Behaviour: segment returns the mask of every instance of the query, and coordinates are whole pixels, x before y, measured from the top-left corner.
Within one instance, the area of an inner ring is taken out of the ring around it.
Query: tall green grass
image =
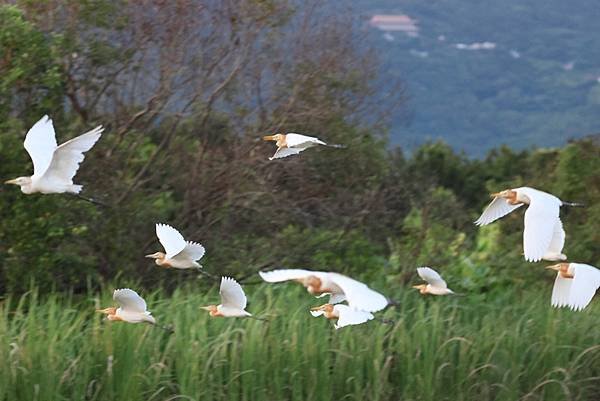
[[[67,296],[52,296],[39,299],[34,290],[19,299],[7,298],[0,306],[0,400],[305,400],[422,400],[427,401],[458,400],[600,400],[600,306],[594,305],[580,313],[551,309],[547,293],[513,294],[502,300],[487,300],[473,296],[424,298],[415,292],[403,292],[400,305],[379,314],[395,321],[393,325],[372,321],[367,324],[335,330],[329,321],[310,317],[308,307],[320,303],[293,284],[248,288],[251,312],[269,318],[269,323],[248,319],[214,319],[198,307],[218,300],[217,290],[204,294],[189,290],[180,290],[169,296],[161,293],[143,294],[158,322],[176,327],[173,334],[154,326],[108,322],[93,310],[98,307],[111,305],[110,292],[77,299]]]

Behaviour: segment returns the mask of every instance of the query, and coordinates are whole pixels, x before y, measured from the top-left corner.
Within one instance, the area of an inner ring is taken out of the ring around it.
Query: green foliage
[[[34,24],[26,20],[21,10],[15,6],[5,5],[0,5],[0,120],[5,120],[15,108],[21,109],[26,107],[27,111],[21,117],[39,116],[50,110],[56,110],[63,95],[63,82],[60,68],[54,57],[52,39],[36,28]]]
[[[598,304],[578,314],[547,307],[548,291],[532,291],[521,297],[509,291],[503,300],[482,300],[477,296],[434,298],[423,298],[415,291],[389,290],[400,301],[400,306],[386,311],[383,316],[396,322],[385,325],[377,321],[336,331],[328,320],[312,318],[306,310],[317,302],[294,283],[248,288],[251,313],[270,319],[267,323],[254,320],[210,318],[200,307],[214,302],[219,297],[216,288],[202,295],[193,286],[170,295],[162,293],[143,293],[159,325],[173,325],[175,332],[170,334],[158,327],[108,322],[93,310],[112,303],[108,289],[99,296],[92,292],[79,298],[50,296],[40,300],[35,289],[19,299],[8,298],[0,306],[0,394],[0,400],[36,399],[41,401],[63,399],[107,400],[112,399],[149,400],[183,398],[194,400],[332,400],[349,399],[372,400],[453,400],[510,401],[521,399],[552,401],[593,399],[600,389],[599,350],[600,333],[595,329]]]

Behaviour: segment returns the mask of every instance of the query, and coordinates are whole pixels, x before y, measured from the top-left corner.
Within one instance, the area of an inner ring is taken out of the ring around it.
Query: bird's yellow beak
[[[490,196],[491,198],[495,198],[501,196],[501,193],[499,192],[495,193],[491,193]]]
[[[270,135],[266,136],[262,136],[264,137],[262,139],[266,141],[275,141],[277,140],[274,135]]]
[[[557,264],[553,265],[545,267],[547,269],[549,269],[559,271],[560,269],[560,264]]]
[[[418,285],[413,285],[412,288],[420,290],[422,288],[426,287],[426,285],[425,284],[422,284]]]
[[[313,311],[319,311],[324,309],[327,305],[328,304],[325,304],[323,305],[311,308],[310,310]]]
[[[17,185],[17,180],[15,179],[10,179],[12,180],[8,180],[3,183],[5,184],[10,184]]]
[[[212,310],[210,306],[201,306],[200,308],[207,311],[211,311]]]
[[[156,258],[156,254],[149,254],[144,256],[146,257],[144,258],[151,258],[155,259]]]
[[[97,309],[96,312],[106,314],[110,313],[109,312],[108,308],[104,309]]]

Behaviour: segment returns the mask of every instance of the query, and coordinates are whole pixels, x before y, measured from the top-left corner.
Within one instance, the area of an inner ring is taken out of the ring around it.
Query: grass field
[[[597,302],[581,313],[550,309],[548,291],[490,301],[474,296],[423,299],[416,292],[406,291],[399,295],[401,306],[390,308],[382,315],[396,322],[388,325],[373,321],[364,325],[334,330],[330,322],[310,317],[308,306],[320,304],[293,283],[274,286],[248,286],[251,312],[271,319],[268,323],[247,319],[212,319],[198,307],[218,300],[216,288],[205,294],[183,289],[171,295],[142,293],[158,322],[175,328],[174,335],[157,327],[108,322],[94,312],[95,307],[112,305],[110,290],[84,297],[50,296],[39,300],[34,291],[19,299],[5,299],[0,305],[0,400],[334,400],[545,400],[600,400],[600,308]]]

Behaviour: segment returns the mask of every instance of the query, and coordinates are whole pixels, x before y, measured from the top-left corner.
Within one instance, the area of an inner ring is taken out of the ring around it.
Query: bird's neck
[[[160,257],[156,259],[155,258],[155,262],[158,266],[167,267],[171,267],[170,263],[167,260],[165,256],[161,257]]]
[[[32,184],[30,183],[23,185],[20,188],[22,193],[27,194],[31,194],[37,191],[34,190],[34,189]]]
[[[211,317],[223,317],[223,314],[219,311],[216,309],[212,310],[209,313]]]
[[[561,269],[559,272],[560,276],[563,278],[571,279],[575,277],[571,274],[570,275],[567,269]]]
[[[312,295],[318,295],[322,294],[322,292],[319,287],[316,287],[312,285],[308,285],[310,286],[307,286],[307,291]]]
[[[285,148],[289,147],[287,145],[286,135],[281,135],[277,141],[276,144],[279,148]]]

